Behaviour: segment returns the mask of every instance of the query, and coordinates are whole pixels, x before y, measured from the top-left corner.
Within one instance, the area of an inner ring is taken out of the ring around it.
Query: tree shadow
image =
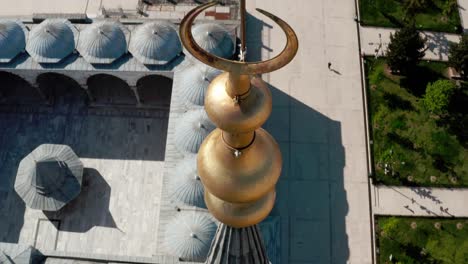
[[[83,233],[88,231],[95,226],[99,226],[113,228],[117,228],[116,224],[109,210],[109,206],[111,193],[111,188],[102,176],[97,170],[90,168],[85,168],[83,175],[83,180],[81,193],[74,199],[57,212],[44,211],[44,213],[48,218],[56,227],[59,231],[76,232]]]
[[[426,35],[423,31],[422,33],[426,39],[426,48],[434,54],[436,55],[438,60],[443,60],[443,59],[448,57],[450,47],[450,43],[444,33],[438,33],[434,32],[427,34]]]
[[[421,66],[418,66],[405,76],[402,77],[400,81],[400,85],[408,91],[417,97],[422,97],[426,90],[427,84],[432,83],[444,77],[440,75],[440,74],[433,70],[429,68]]]
[[[395,110],[399,109],[401,110],[412,111],[415,109],[414,108],[410,101],[404,99],[398,95],[391,93],[387,92],[384,90],[382,90],[383,96],[383,98],[389,107],[390,109]]]
[[[399,28],[403,27],[406,25],[404,24],[406,23],[402,22],[392,15],[388,13],[380,11],[379,11],[382,15],[383,16],[391,23],[395,26]]]

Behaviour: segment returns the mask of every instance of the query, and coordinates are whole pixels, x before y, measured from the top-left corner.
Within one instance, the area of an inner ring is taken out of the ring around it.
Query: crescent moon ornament
[[[286,45],[282,52],[275,57],[266,61],[254,62],[243,62],[228,60],[218,57],[207,52],[196,43],[193,37],[191,29],[194,21],[197,16],[205,10],[218,4],[218,1],[213,1],[193,9],[185,16],[180,25],[180,33],[181,41],[189,53],[202,62],[215,68],[240,75],[251,75],[271,72],[279,69],[288,64],[296,55],[298,48],[298,39],[294,31],[286,22],[274,15],[266,11],[257,8],[256,10],[273,20],[286,33]]]

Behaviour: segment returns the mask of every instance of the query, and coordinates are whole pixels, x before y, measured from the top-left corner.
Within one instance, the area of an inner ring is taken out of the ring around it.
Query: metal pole
[[[246,49],[246,12],[245,0],[241,0],[240,2],[240,6],[241,24],[241,52],[244,53],[245,53]]]

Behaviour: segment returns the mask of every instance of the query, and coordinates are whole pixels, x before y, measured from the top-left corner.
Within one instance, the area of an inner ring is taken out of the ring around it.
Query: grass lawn
[[[374,165],[375,182],[391,185],[447,186],[460,187],[468,187],[468,85],[464,85],[456,91],[450,106],[448,115],[444,117],[435,116],[428,112],[422,104],[422,98],[427,84],[444,78],[443,73],[446,68],[446,64],[442,62],[421,62],[415,74],[409,78],[389,74],[386,68],[384,59],[366,58],[366,69],[370,119],[373,142],[372,149]]]
[[[440,219],[424,218],[402,217],[378,217],[376,223],[376,236],[378,240],[379,253],[377,258],[380,264],[389,263],[400,263],[411,264],[415,263],[428,264],[464,264],[468,263],[468,219]],[[394,260],[389,261],[390,254]]]
[[[403,24],[405,10],[403,4],[405,0],[359,0],[361,25],[366,26],[395,27],[401,27]],[[417,28],[421,30],[428,30],[455,33],[461,33],[461,24],[458,10],[451,11],[448,16],[444,16],[443,13],[444,6],[447,1],[457,1],[455,0],[430,0],[428,5],[422,11],[418,12],[414,18]]]

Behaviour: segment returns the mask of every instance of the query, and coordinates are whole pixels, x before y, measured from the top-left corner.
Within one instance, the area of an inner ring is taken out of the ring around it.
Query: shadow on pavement
[[[283,157],[283,170],[277,188],[277,199],[272,215],[281,217],[281,263],[346,263],[349,257],[348,238],[346,232],[345,218],[348,212],[348,205],[343,183],[343,169],[345,165],[345,155],[341,140],[341,126],[339,122],[332,120],[274,87],[270,87],[273,95],[273,111],[264,128],[273,135],[280,145]]]
[[[95,226],[99,226],[113,228],[117,227],[115,222],[109,210],[109,206],[111,193],[111,188],[102,176],[97,170],[90,168],[85,168],[83,176],[83,180],[82,189],[79,195],[73,200],[60,210],[56,212],[43,212],[53,224],[58,222],[52,220],[60,220],[60,226],[55,227],[61,231],[76,232],[85,233]]]

